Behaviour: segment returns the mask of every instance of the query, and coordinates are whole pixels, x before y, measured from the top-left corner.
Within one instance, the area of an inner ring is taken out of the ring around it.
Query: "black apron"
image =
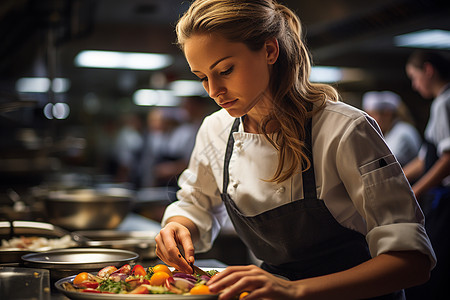
[[[242,214],[227,192],[229,181],[229,165],[234,145],[233,133],[237,131],[241,120],[237,118],[232,126],[225,154],[223,192],[221,196],[231,220],[238,235],[257,258],[263,261],[262,268],[271,273],[280,275],[292,280],[296,280],[329,274],[349,269],[371,258],[365,237],[360,233],[342,226],[337,222],[325,206],[324,201],[317,199],[313,160],[312,155],[311,130],[311,121],[307,124],[306,135],[307,154],[312,166],[302,175],[303,180],[304,198],[288,203],[255,216],[249,217]],[[403,290],[395,293],[372,299],[404,299]]]
[[[431,272],[431,277],[429,281],[423,285],[411,288],[406,290],[408,299],[417,300],[428,299],[433,300],[448,299],[448,279],[450,276],[450,239],[448,235],[450,227],[450,187],[438,186],[431,189],[418,199],[425,216],[425,228],[435,252],[437,260],[437,265]],[[425,172],[429,171],[439,158],[436,147],[432,142],[425,141],[426,148],[425,165]]]

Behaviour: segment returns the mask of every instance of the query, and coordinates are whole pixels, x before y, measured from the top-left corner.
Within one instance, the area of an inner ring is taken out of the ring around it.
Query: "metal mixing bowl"
[[[132,190],[121,188],[106,188],[104,189],[80,189],[56,191],[50,192],[44,201],[48,222],[69,230],[90,230],[115,229],[122,221],[132,208],[132,203],[134,194]]]

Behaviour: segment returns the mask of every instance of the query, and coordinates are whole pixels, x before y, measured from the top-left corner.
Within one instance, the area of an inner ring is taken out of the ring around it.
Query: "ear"
[[[425,62],[423,66],[423,71],[426,76],[430,78],[434,75],[435,71],[435,70],[433,66],[433,65],[428,62]]]
[[[276,38],[271,38],[273,39],[270,39],[265,42],[266,58],[268,64],[273,64],[277,61],[279,54],[279,47],[278,42]]]

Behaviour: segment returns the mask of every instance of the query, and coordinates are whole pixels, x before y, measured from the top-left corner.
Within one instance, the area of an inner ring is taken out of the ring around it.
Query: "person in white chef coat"
[[[311,70],[310,56],[302,38],[302,29],[298,17],[288,8],[271,0],[196,0],[180,19],[176,28],[178,43],[184,53],[191,71],[199,78],[208,94],[222,109],[206,117],[199,130],[189,165],[179,179],[178,200],[166,208],[162,224],[163,228],[156,237],[156,252],[161,260],[183,272],[192,272],[191,266],[196,252],[208,251],[228,216],[237,233],[257,258],[264,262],[260,265],[230,266],[208,281],[210,293],[220,293],[219,299],[232,299],[244,291],[249,292],[245,299],[404,299],[404,288],[426,282],[435,263],[435,256],[424,226],[424,218],[400,165],[384,141],[376,122],[364,112],[339,101],[337,92],[331,86],[311,83],[308,78]]]
[[[415,299],[443,299],[448,293],[448,281],[450,266],[450,241],[448,234],[450,227],[450,60],[440,53],[431,51],[417,51],[412,53],[406,65],[406,72],[412,83],[412,88],[418,92],[424,99],[433,99],[430,110],[430,116],[425,131],[425,142],[418,155],[412,162],[405,166],[405,173],[408,179],[416,181],[412,186],[426,217],[426,228],[435,251],[438,261],[436,268],[432,271],[430,281],[420,289],[413,289],[411,295]]]
[[[365,93],[364,94],[362,100],[362,108],[372,117],[376,120],[385,138],[386,142],[397,159],[402,166],[406,165],[410,161],[417,156],[422,142],[420,135],[416,128],[411,124],[401,119],[400,114],[400,108],[402,104],[401,96],[391,91],[370,91]]]

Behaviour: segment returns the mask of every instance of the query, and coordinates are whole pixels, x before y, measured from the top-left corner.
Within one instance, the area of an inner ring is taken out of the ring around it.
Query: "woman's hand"
[[[156,237],[156,254],[163,262],[173,267],[182,272],[189,273],[194,273],[190,265],[194,263],[194,248],[190,230],[180,222],[172,220],[162,229]],[[180,251],[184,252],[184,258]]]
[[[231,299],[245,291],[250,293],[243,299],[249,300],[260,299],[298,299],[299,285],[295,285],[291,282],[273,275],[253,265],[247,266],[232,266],[227,268],[223,271],[213,276],[208,283],[211,292],[216,293],[221,292],[219,298],[220,300]]]

